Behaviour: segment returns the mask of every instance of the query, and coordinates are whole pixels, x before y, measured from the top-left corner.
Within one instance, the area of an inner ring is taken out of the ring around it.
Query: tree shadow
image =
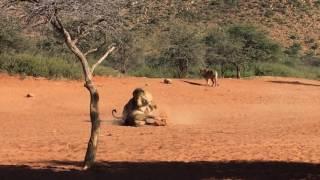
[[[206,85],[199,83],[189,81],[183,80],[182,79],[183,82],[193,85],[202,86],[206,86]]]
[[[103,119],[105,120],[101,120],[100,122],[108,125],[123,126],[124,126],[122,122],[120,120],[116,119]],[[83,120],[83,122],[87,123],[91,123],[91,121],[89,120]]]
[[[28,166],[0,165],[0,180],[32,179],[51,180],[75,179],[79,180],[86,179],[135,179],[139,180],[146,179],[215,179],[320,179],[320,164],[304,163],[298,162],[264,161],[240,161],[218,162],[209,162],[205,161],[193,162],[100,162],[90,170],[86,171],[68,168],[57,170],[53,166],[63,166],[80,167],[82,163],[69,161],[48,161],[51,166],[41,169],[34,169]]]
[[[305,83],[298,81],[268,81],[268,82],[280,84],[286,84],[299,85],[308,86],[312,86],[319,87],[320,85],[318,84]]]

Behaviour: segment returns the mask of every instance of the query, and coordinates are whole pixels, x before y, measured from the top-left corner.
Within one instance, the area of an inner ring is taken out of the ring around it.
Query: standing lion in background
[[[209,85],[209,78],[212,82],[212,85],[210,86],[219,86],[218,81],[218,72],[215,70],[211,70],[206,68],[204,69],[200,69],[200,74],[204,79],[205,77],[208,87]]]
[[[155,116],[153,113],[156,108],[157,110],[157,106],[153,103],[152,99],[153,99],[151,94],[147,91],[141,88],[136,88],[133,92],[132,94],[133,96],[127,103],[123,108],[122,117],[118,117],[114,114],[117,112],[116,109],[112,109],[112,114],[114,118],[122,120],[124,125],[131,126],[138,126],[149,125],[162,126],[166,125],[166,120],[160,117]]]

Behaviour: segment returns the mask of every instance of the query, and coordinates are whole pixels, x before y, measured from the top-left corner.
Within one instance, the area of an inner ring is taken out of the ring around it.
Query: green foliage
[[[159,69],[159,71],[163,72],[162,68],[163,69],[168,69],[168,72],[173,73],[172,75],[175,77],[186,77],[190,73],[191,67],[198,66],[201,64],[202,59],[201,38],[200,36],[194,27],[184,24],[174,23],[169,25],[168,30],[165,34],[168,38],[165,47],[161,48],[157,57],[149,56],[150,58],[146,59],[146,64],[153,69]]]
[[[308,56],[304,56],[302,59],[302,61],[305,65],[309,66],[318,67],[319,69],[320,65],[320,57],[318,56],[310,55],[306,55]]]
[[[205,66],[219,70],[219,75],[223,72],[225,77],[232,77],[239,70],[243,76],[262,75],[275,75],[317,78],[320,72],[313,67],[319,67],[319,59],[316,55],[318,45],[314,38],[306,41],[311,50],[305,57],[301,56],[302,46],[297,42],[283,51],[282,47],[269,38],[266,33],[253,26],[238,24],[216,28],[208,30],[203,28],[207,24],[201,25],[197,12],[184,9],[171,22],[161,21],[145,27],[119,31],[108,39],[100,35],[87,37],[87,39],[80,41],[78,45],[83,52],[93,48],[99,47],[97,52],[89,56],[89,63],[93,64],[105,51],[112,42],[116,43],[117,50],[95,70],[95,75],[116,75],[121,72],[136,76],[157,77],[199,77],[198,68]],[[28,39],[21,34],[19,26],[10,19],[1,17],[0,22],[1,27],[0,32],[0,71],[53,78],[66,78],[77,79],[82,77],[82,70],[74,56],[66,46],[61,38],[50,29],[33,40]],[[212,0],[211,3],[226,7],[237,6],[238,1],[218,0]],[[78,29],[72,29],[80,22],[66,22],[66,27],[71,28],[71,34],[75,34]],[[300,38],[296,35],[290,35],[290,39],[299,42]],[[269,10],[265,16],[273,16],[273,11]]]
[[[36,50],[31,50],[37,53],[45,53],[49,55],[56,56],[57,56],[57,53],[60,56],[71,55],[70,51],[64,43],[64,41],[58,39],[53,37],[53,36],[48,35],[45,37],[43,37],[38,40],[35,44]]]
[[[120,33],[118,33],[118,37],[115,38],[111,41],[117,44],[117,48],[115,52],[111,54],[111,56],[104,64],[118,70],[119,71],[124,74],[136,67],[139,63],[139,59],[142,55],[141,46],[140,48],[136,38],[135,36],[134,38],[134,32],[128,31],[123,31]]]
[[[145,65],[144,66],[135,68],[135,69],[129,71],[129,74],[134,76],[143,77],[157,78],[164,77],[173,77],[174,75],[174,70],[166,68],[153,67]]]
[[[302,49],[301,44],[299,43],[295,43],[289,47],[285,50],[285,53],[289,55],[289,56],[296,57],[297,57]]]
[[[27,43],[24,38],[23,38],[19,32],[20,27],[19,26],[14,19],[12,19],[8,17],[4,17],[0,16],[0,53],[12,51],[19,52],[23,51],[28,44]]]
[[[7,72],[10,74],[19,74],[38,77],[44,77],[56,79],[58,78],[77,79],[82,78],[83,73],[79,63],[71,59],[73,58],[68,56],[68,60],[60,57],[51,57],[44,55],[32,55],[28,53],[16,54],[10,54],[6,53],[0,55],[0,70]],[[98,66],[95,71],[94,75],[117,75],[119,72],[109,67],[102,66]]]
[[[108,75],[113,76],[117,76],[119,73],[120,72],[110,67],[105,66],[101,65],[99,67],[98,65],[94,72],[94,75],[103,76]]]
[[[320,77],[320,69],[318,68],[307,66],[303,66],[301,65],[293,67],[288,66],[284,64],[278,63],[260,63],[262,64],[258,64],[255,68],[255,75],[260,76],[276,76],[295,77],[306,78],[315,79],[319,79]]]
[[[46,57],[38,55],[32,55],[23,53],[25,54],[14,54],[16,55],[8,54],[1,54],[0,59],[0,69],[5,71],[11,74],[20,74],[38,77],[40,76],[44,77],[53,78],[60,78],[79,79],[82,75],[81,70],[79,65],[75,64],[68,63],[68,61],[63,59],[52,57]]]
[[[253,61],[278,61],[280,57],[281,49],[279,45],[267,37],[265,32],[257,30],[255,27],[246,25],[234,25],[236,26],[231,26],[228,30],[228,32],[231,38],[243,43],[241,48],[243,52],[247,57]]]
[[[206,59],[206,64],[209,66],[218,65],[228,67],[226,64],[231,64],[235,66],[238,71],[242,69],[246,66],[259,62],[269,62],[271,61],[276,62],[280,60],[282,55],[281,48],[280,46],[268,38],[264,32],[258,31],[255,27],[251,26],[243,25],[234,25],[224,29],[215,29],[209,32],[204,41],[207,46]]]
[[[257,65],[255,69],[255,75],[260,76],[295,76],[297,77],[302,76],[301,72],[300,72],[293,68],[290,68],[290,67],[283,64],[278,64],[280,63],[275,64],[267,63],[264,63]]]
[[[208,47],[206,55],[206,61],[207,65],[211,66],[214,65],[222,65],[222,64],[238,62],[240,63],[245,61],[244,57],[242,55],[241,51],[242,44],[241,42],[237,42],[232,39],[223,31],[212,31],[205,39],[206,44]]]

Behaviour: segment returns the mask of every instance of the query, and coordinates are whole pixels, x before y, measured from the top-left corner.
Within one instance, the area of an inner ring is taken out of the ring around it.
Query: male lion
[[[113,113],[117,113],[116,109],[112,109],[112,114],[114,118],[123,120],[124,125],[131,126],[155,125],[166,125],[165,120],[160,118],[153,115],[153,111],[158,107],[153,103],[152,99],[152,95],[147,91],[141,88],[136,88],[133,92],[132,94],[133,96],[127,103],[123,108],[122,117],[118,117]]]
[[[215,87],[219,85],[218,82],[218,75],[217,71],[213,70],[211,70],[204,68],[206,69],[200,69],[200,74],[204,79],[205,77],[208,87],[209,85],[209,78],[212,82],[212,83],[211,87],[212,86],[214,85]]]

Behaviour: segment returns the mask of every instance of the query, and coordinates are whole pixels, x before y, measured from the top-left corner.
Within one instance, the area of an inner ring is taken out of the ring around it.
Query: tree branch
[[[76,42],[74,43],[78,43],[79,40],[85,37],[91,33],[89,32],[83,32],[85,33],[81,33],[78,37],[76,37],[74,41]]]
[[[76,45],[76,41],[78,40],[72,40],[72,38],[70,34],[64,27],[61,21],[57,15],[58,14],[54,14],[54,17],[52,18],[51,23],[57,30],[60,33],[64,36],[65,42],[69,49],[77,56],[81,63],[84,74],[85,80],[86,82],[91,81],[92,77],[92,73],[91,73],[89,65],[87,60],[85,56],[81,51]]]
[[[91,53],[95,52],[99,49],[97,48],[95,48],[93,49],[88,50],[86,53],[83,54],[86,56]]]
[[[115,48],[113,45],[98,61],[93,65],[91,69],[91,71],[92,75],[94,71],[97,66],[102,63],[102,61],[106,59],[111,52],[115,50]]]

